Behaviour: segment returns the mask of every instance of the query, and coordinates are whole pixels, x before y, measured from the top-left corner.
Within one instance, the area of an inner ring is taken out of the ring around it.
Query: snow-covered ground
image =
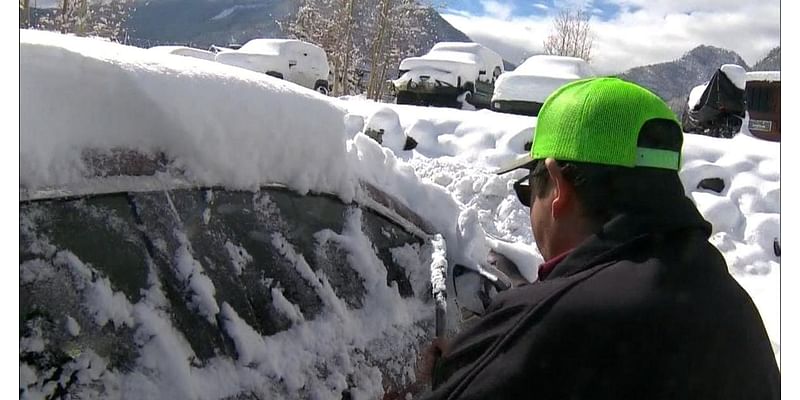
[[[535,279],[535,268],[541,260],[533,242],[528,212],[515,198],[511,185],[521,172],[498,176],[492,173],[500,164],[519,157],[532,134],[537,118],[496,113],[382,104],[355,97],[338,99],[326,97],[293,84],[239,68],[188,58],[165,55],[105,42],[32,31],[21,31],[20,122],[20,185],[31,191],[82,185],[86,169],[81,157],[83,148],[135,148],[145,152],[166,151],[180,168],[196,184],[246,189],[278,181],[299,192],[326,191],[348,201],[359,197],[358,181],[366,181],[390,193],[429,222],[445,239],[451,261],[472,266],[484,261],[489,248],[498,248],[516,262],[525,278]],[[780,355],[779,308],[780,258],[773,253],[773,242],[780,237],[780,181],[779,144],[758,140],[745,134],[730,140],[686,135],[681,174],[688,194],[715,229],[711,241],[724,253],[732,274],[755,300],[767,327],[777,359]],[[217,380],[256,381],[266,368],[252,369],[246,363],[226,364],[221,360],[205,369],[180,364],[181,377],[174,385],[189,385],[188,393],[198,398],[213,398],[231,385]],[[317,397],[325,398],[341,388],[341,382],[318,382],[311,379],[293,357],[274,348],[259,349],[257,333],[244,329],[228,307],[207,309],[237,323],[233,332],[249,361],[258,360],[271,367],[285,361],[297,368],[291,384],[316,383],[323,385]],[[169,333],[171,328],[137,305],[132,317],[153,335]],[[700,179],[717,177],[726,183],[722,193],[696,188]],[[393,323],[406,324],[414,315],[400,320],[380,317],[378,327],[363,325],[363,329],[385,329]],[[366,127],[384,129],[384,147],[362,133]],[[376,394],[374,370],[361,377],[365,383],[364,396]],[[330,345],[344,346],[353,337],[325,336]],[[419,144],[414,150],[402,151],[405,136],[412,136]],[[282,301],[282,309],[300,319],[292,305]],[[35,381],[30,369],[20,364],[20,374]],[[316,333],[303,328],[304,341]],[[376,307],[376,314],[399,309]],[[280,339],[263,339],[268,346]],[[379,290],[380,299],[392,297]],[[409,305],[403,312],[419,309]]]

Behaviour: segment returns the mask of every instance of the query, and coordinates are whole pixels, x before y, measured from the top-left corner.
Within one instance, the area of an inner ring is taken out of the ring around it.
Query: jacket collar
[[[545,279],[548,280],[571,275],[591,267],[600,263],[618,260],[628,246],[655,234],[672,232],[682,230],[700,230],[707,239],[711,233],[711,224],[704,219],[695,206],[686,196],[679,198],[673,198],[671,202],[664,202],[663,207],[655,211],[633,210],[616,215],[557,264]]]

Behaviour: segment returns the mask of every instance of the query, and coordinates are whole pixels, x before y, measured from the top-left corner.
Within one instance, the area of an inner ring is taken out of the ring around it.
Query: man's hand
[[[432,381],[432,376],[434,368],[438,359],[447,351],[448,343],[446,339],[437,337],[433,339],[430,345],[422,351],[418,360],[417,365],[416,374],[417,382],[423,384],[430,385]]]

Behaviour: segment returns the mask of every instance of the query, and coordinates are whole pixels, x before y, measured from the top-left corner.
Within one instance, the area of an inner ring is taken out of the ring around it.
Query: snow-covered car
[[[235,66],[262,73],[292,82],[304,87],[315,90],[324,94],[328,93],[330,84],[329,80],[330,70],[326,53],[322,48],[310,43],[293,39],[252,39],[236,50],[222,51],[216,54],[215,60],[221,63]]]
[[[215,63],[189,63],[172,56],[120,44],[41,31],[20,30],[20,189],[19,338],[20,398],[188,398],[205,399],[298,398],[406,398],[424,387],[415,383],[414,366],[421,348],[437,333],[456,332],[465,314],[446,313],[442,302],[463,298],[469,312],[482,311],[475,286],[490,280],[495,291],[509,286],[490,267],[478,268],[486,244],[474,210],[462,207],[444,188],[416,176],[387,149],[360,131],[350,132],[350,116],[334,101],[286,82]],[[459,297],[451,295],[458,281]]]
[[[402,60],[399,67],[399,78],[392,81],[392,87],[396,94],[396,104],[407,104],[449,106],[459,107],[461,102],[467,102],[475,106],[488,108],[496,80],[504,71],[502,59],[497,53],[486,47],[477,43],[455,42],[441,42],[434,45],[428,53],[419,57],[412,57]]]
[[[544,102],[551,93],[565,84],[575,80],[596,76],[595,72],[589,64],[581,58],[550,55],[536,55],[527,59],[513,71],[507,72],[500,77],[495,84],[492,99],[492,109],[496,111],[523,115],[536,116]]]
[[[739,132],[746,114],[745,90],[746,82],[746,72],[744,68],[735,64],[724,64],[713,74],[710,80],[693,88],[689,94],[682,115],[682,127],[684,132],[717,137],[730,138]]]
[[[215,61],[215,53],[205,50],[190,47],[182,46],[155,46],[148,49],[151,51],[160,52],[164,53],[177,55],[197,58],[211,61]]]

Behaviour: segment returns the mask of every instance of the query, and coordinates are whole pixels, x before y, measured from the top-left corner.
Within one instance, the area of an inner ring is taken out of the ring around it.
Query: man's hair
[[[661,207],[668,207],[670,203],[685,195],[683,187],[679,179],[677,171],[659,168],[641,167],[630,168],[626,167],[562,160],[556,160],[566,181],[573,185],[585,216],[595,225],[602,225],[617,215],[625,213],[657,213]],[[682,140],[680,128],[670,120],[655,119],[645,123],[641,130],[638,141],[639,147],[680,151]],[[533,195],[537,198],[543,198],[552,186],[543,160],[536,160],[531,170],[530,181]]]

